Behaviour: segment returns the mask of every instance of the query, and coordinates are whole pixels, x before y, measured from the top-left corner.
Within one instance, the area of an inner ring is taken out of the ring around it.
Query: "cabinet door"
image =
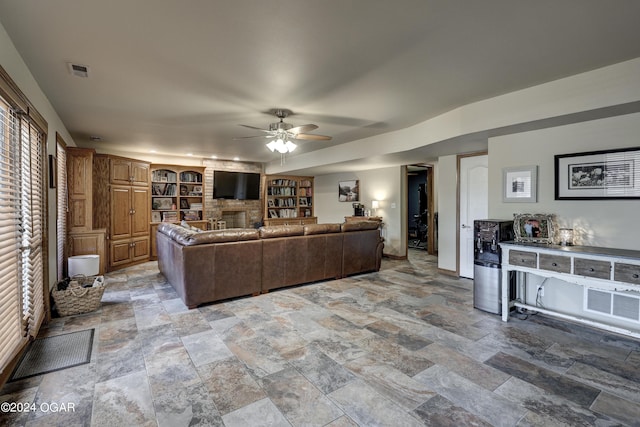
[[[132,188],[128,186],[111,186],[111,240],[131,237],[132,221],[132,206],[131,202],[132,198]]]
[[[148,163],[138,162],[131,162],[131,172],[132,180],[131,184],[137,186],[143,186],[148,187],[149,183],[150,166]]]
[[[149,230],[149,193],[148,189],[144,188],[133,187],[131,190],[132,198],[132,223],[131,236],[148,236]]]
[[[110,244],[110,256],[111,266],[116,266],[129,263],[131,260],[131,251],[132,249],[130,240],[123,240],[121,241],[112,241]]]
[[[132,261],[136,261],[148,259],[150,252],[149,244],[150,244],[148,237],[143,238],[133,239],[132,244],[132,254],[131,252]]]
[[[92,229],[92,167],[93,153],[89,151],[79,150],[69,150],[69,154],[67,158],[69,203],[69,232],[82,231],[87,231]]]
[[[130,185],[133,177],[131,169],[131,161],[125,160],[126,159],[110,158],[110,182],[113,184]]]

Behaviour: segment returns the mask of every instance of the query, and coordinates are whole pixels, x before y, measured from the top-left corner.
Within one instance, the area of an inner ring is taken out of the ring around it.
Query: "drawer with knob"
[[[616,281],[629,283],[636,284],[640,284],[640,265],[627,264],[623,263],[615,263],[614,270],[614,280]]]
[[[571,273],[571,258],[566,256],[551,255],[542,253],[540,255],[539,268],[542,269],[556,272],[565,273]]]
[[[521,251],[511,250],[509,253],[509,264],[519,266],[523,266],[533,268],[537,268],[537,253]]]
[[[574,258],[574,274],[589,277],[609,280],[611,273],[611,263],[608,261],[601,261],[590,259],[578,258]]]

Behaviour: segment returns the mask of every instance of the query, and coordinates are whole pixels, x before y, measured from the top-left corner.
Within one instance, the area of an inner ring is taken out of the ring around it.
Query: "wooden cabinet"
[[[89,231],[93,229],[92,218],[92,170],[94,151],[89,149],[82,149],[69,147],[67,150],[67,169],[68,205],[69,206],[67,223],[69,232],[78,232]]]
[[[107,261],[105,244],[106,232],[105,228],[81,232],[70,232],[68,236],[68,256],[87,255],[99,254],[99,274],[104,274],[106,270],[105,266]]]
[[[148,260],[150,252],[149,247],[149,236],[130,239],[111,241],[110,246],[110,258],[112,267],[124,266],[135,262]]]
[[[131,159],[112,157],[110,160],[110,182],[113,184],[149,187],[149,171],[150,165],[147,163]]]
[[[108,251],[108,271],[149,259],[150,249],[148,221],[149,217],[149,178],[150,164],[142,161],[115,156],[105,155],[96,155],[94,161],[94,222],[99,222],[101,226],[107,229]]]
[[[298,224],[307,224],[318,222],[313,213],[314,183],[314,178],[306,176],[291,176],[271,175],[265,177],[264,194],[264,216],[263,221],[265,225]]]
[[[148,236],[148,220],[149,216],[148,207],[149,190],[146,188],[129,186],[111,185],[111,239],[120,239],[133,237]]]

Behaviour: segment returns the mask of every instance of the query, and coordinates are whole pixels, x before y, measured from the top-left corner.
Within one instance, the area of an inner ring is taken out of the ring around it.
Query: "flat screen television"
[[[214,184],[213,199],[260,200],[260,174],[256,173],[221,171],[214,171]]]

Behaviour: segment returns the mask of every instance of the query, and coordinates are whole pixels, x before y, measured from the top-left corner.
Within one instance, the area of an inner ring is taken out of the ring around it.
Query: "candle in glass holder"
[[[560,245],[563,246],[569,246],[573,245],[574,230],[569,228],[560,228],[559,231]]]

